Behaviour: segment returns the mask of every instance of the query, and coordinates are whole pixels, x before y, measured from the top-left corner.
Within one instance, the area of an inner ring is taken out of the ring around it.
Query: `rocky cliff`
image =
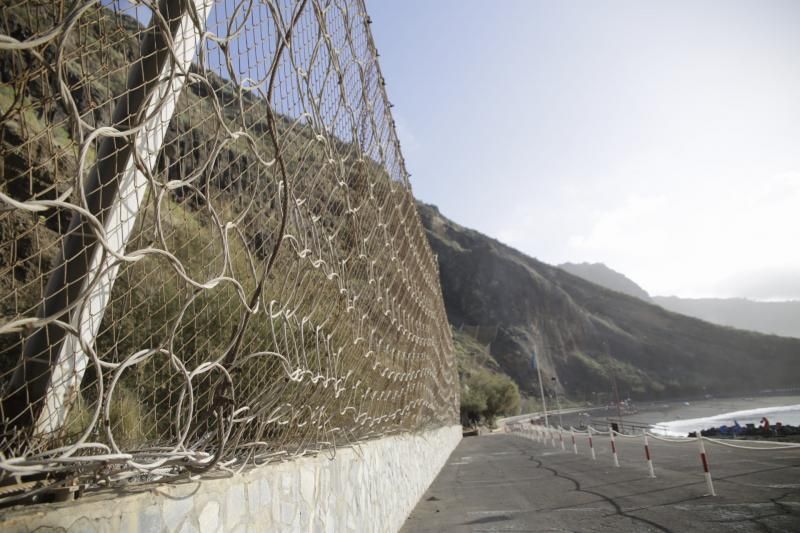
[[[800,380],[800,340],[765,335],[719,326],[668,311],[635,297],[610,290],[535,259],[478,232],[464,228],[444,217],[435,206],[418,204],[431,247],[438,256],[442,287],[448,316],[454,328],[490,336],[490,352],[501,368],[529,393],[537,392],[535,374],[529,360],[535,351],[547,377],[555,376],[565,392],[575,399],[600,400],[607,398],[615,377],[622,395],[636,397],[671,397],[794,387]]]

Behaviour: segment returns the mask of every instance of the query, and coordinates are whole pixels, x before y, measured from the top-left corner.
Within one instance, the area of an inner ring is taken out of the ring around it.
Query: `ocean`
[[[686,436],[690,432],[726,425],[731,427],[737,422],[742,426],[751,423],[759,426],[762,418],[766,418],[773,427],[776,422],[780,422],[785,425],[800,426],[800,403],[791,405],[777,405],[754,408],[721,413],[710,416],[684,419],[680,418],[652,423],[651,429],[653,433],[669,436]]]

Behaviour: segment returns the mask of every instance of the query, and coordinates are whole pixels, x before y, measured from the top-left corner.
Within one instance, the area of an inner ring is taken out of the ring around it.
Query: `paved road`
[[[604,406],[600,407],[580,407],[548,410],[548,415],[550,418],[550,423],[561,425],[559,415],[561,415],[561,419],[564,427],[569,427],[570,425],[579,426],[581,421],[581,417],[576,415],[583,413],[608,412],[608,408]],[[497,422],[498,427],[503,427],[518,422],[524,421],[526,422],[531,419],[537,419],[543,416],[543,412],[532,412],[498,419]]]
[[[566,451],[510,434],[495,434],[464,439],[406,522],[402,533],[450,531],[460,532],[487,531],[663,532],[714,531],[800,532],[800,451],[746,451],[708,445],[708,453],[718,497],[708,497],[696,444],[650,443],[657,477],[649,479],[641,441],[617,440],[621,467],[614,468],[607,439],[595,437],[596,461],[592,461],[585,439],[578,438],[579,454],[574,456],[568,439]]]

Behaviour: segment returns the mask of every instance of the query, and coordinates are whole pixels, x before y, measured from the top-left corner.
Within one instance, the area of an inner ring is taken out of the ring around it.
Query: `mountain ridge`
[[[649,302],[651,298],[647,291],[623,274],[609,267],[603,263],[591,263],[587,262],[579,263],[566,262],[556,266],[572,274],[609,289],[625,294],[636,297]]]
[[[713,323],[735,328],[788,337],[800,338],[800,301],[795,300],[771,302],[764,302],[743,298],[687,298],[672,296],[653,296],[652,301],[668,310],[694,317]]]
[[[542,262],[474,230],[460,226],[443,216],[437,208],[418,201],[418,209],[431,246],[438,258],[443,295],[449,320],[455,328],[466,325],[497,328],[489,350],[503,372],[512,377],[526,394],[538,394],[537,378],[529,362],[534,351],[546,376],[558,377],[556,387],[577,399],[596,400],[607,397],[614,379],[620,384],[621,394],[641,398],[672,397],[756,390],[794,386],[800,373],[800,340],[760,334],[723,327],[674,313],[652,303],[602,287],[559,268]]]
[[[633,296],[650,303],[654,303],[670,311],[719,325],[766,334],[800,338],[800,301],[762,302],[745,298],[687,298],[675,296],[651,296],[640,286],[623,274],[602,263],[565,263],[558,266],[564,270],[605,288]]]

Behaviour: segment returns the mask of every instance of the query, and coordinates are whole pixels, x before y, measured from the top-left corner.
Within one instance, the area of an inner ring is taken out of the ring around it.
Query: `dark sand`
[[[748,398],[735,398],[713,399],[686,402],[680,401],[666,401],[643,403],[635,403],[634,407],[638,412],[634,414],[623,414],[622,418],[624,422],[644,425],[655,424],[681,419],[703,418],[730,412],[752,409],[786,405],[795,405],[800,404],[800,396],[796,395],[789,396],[764,396]],[[617,408],[612,408],[587,409],[581,412],[565,414],[561,417],[564,427],[585,425],[589,422],[593,425],[604,426],[609,419],[617,420]],[[560,422],[557,414],[550,414],[550,422],[553,426]]]

